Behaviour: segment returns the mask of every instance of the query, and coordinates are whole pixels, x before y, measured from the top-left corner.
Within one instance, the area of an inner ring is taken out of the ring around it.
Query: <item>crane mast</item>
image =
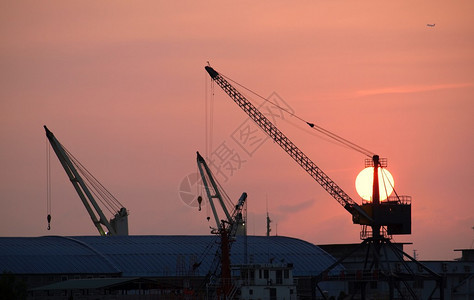
[[[110,235],[128,235],[128,212],[123,206],[116,212],[114,217],[109,222],[94,198],[92,193],[76,168],[74,163],[69,156],[67,152],[54,135],[45,125],[46,135],[54,151],[81,200],[90,216],[93,223],[101,236]],[[107,229],[107,233],[104,229],[103,225]]]
[[[231,98],[239,107],[247,113],[250,118],[286,152],[314,179],[335,199],[352,215],[353,223],[364,225],[370,225],[372,221],[371,217],[348,195],[332,180],[286,136],[262,113],[236,89],[222,76],[210,66],[204,67],[211,77]]]

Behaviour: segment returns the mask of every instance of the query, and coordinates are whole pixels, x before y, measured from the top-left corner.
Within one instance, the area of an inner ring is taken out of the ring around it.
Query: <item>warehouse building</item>
[[[71,236],[46,236],[42,237],[0,237],[0,269],[4,272],[4,276],[12,276],[18,282],[26,283],[29,299],[58,299],[68,297],[75,299],[147,299],[147,294],[151,299],[159,295],[163,299],[181,299],[194,298],[198,295],[206,296],[216,279],[219,256],[219,238],[214,236]],[[333,257],[315,245],[299,239],[279,236],[238,236],[231,249],[231,263],[237,266],[266,266],[267,270],[276,270],[276,274],[283,274],[287,280],[290,275],[297,290],[290,292],[299,298],[311,296],[311,279],[336,261]],[[327,283],[326,289],[338,289],[341,283]],[[266,284],[270,286],[277,285],[278,280],[273,281],[269,279]],[[339,267],[333,272],[340,272],[343,267]]]

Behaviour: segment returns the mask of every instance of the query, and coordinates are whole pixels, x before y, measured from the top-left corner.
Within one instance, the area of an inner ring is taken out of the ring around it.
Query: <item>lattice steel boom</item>
[[[286,152],[312,177],[334,198],[348,211],[351,213],[354,224],[369,225],[373,222],[370,216],[333,181],[308,157],[287,137],[263,114],[223,77],[210,66],[204,67],[211,77],[232,99],[241,109],[245,111],[252,120],[267,134]]]

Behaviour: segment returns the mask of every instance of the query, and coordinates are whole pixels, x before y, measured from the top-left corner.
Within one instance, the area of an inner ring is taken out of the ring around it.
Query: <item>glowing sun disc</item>
[[[357,193],[365,200],[372,201],[373,185],[373,179],[374,167],[369,167],[362,170],[358,175],[355,182]],[[379,168],[378,173],[379,189],[380,201],[387,199],[393,191],[394,183],[393,177],[388,170]]]

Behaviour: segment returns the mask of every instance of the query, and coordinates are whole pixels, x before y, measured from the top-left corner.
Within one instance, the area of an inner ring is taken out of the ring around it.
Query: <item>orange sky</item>
[[[231,135],[245,120],[245,114],[215,85],[214,97],[209,96],[210,84],[204,68],[208,60],[215,69],[266,97],[275,92],[302,118],[318,124],[388,159],[388,168],[394,177],[398,194],[412,195],[412,236],[395,236],[395,242],[413,242],[406,249],[411,255],[415,248],[420,259],[451,259],[460,255],[451,250],[471,247],[474,235],[473,173],[474,129],[474,26],[472,22],[473,1],[320,1],[295,3],[286,1],[239,2],[201,1],[89,1],[23,1],[0,3],[0,139],[0,189],[2,212],[0,236],[93,235],[98,234],[56,158],[52,157],[52,231],[46,231],[46,140],[42,126],[47,125],[54,135],[129,209],[130,234],[205,234],[209,233],[206,210],[199,212],[183,203],[179,193],[182,180],[197,170],[195,152],[206,153],[206,141],[213,141],[211,152],[224,143],[236,147]],[[265,234],[265,217],[267,202],[274,233],[301,238],[316,244],[359,242],[359,226],[351,224],[351,216],[275,144],[266,140],[222,186],[235,201],[244,190],[248,193],[249,234]],[[341,187],[358,202],[353,182],[363,166],[365,157],[310,134],[294,117],[276,125]],[[206,139],[205,98],[214,100],[213,136]]]

